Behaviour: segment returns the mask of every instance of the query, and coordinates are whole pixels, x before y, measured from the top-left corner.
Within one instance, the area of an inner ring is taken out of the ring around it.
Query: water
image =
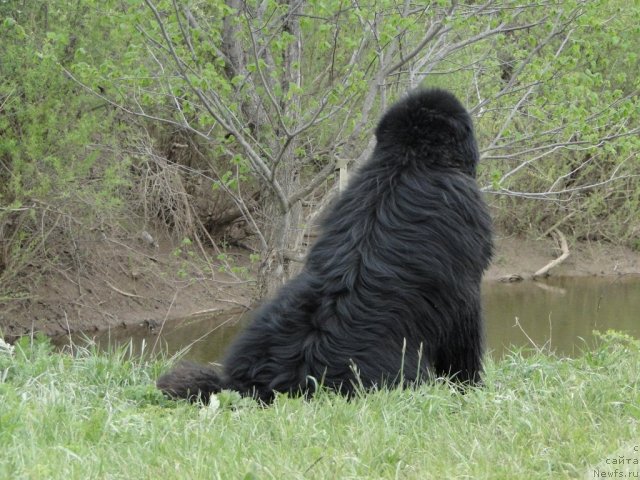
[[[53,343],[60,348],[71,344],[83,346],[89,342],[94,342],[102,349],[111,349],[132,342],[133,352],[137,354],[142,353],[151,354],[163,352],[172,355],[181,352],[182,358],[192,361],[202,363],[215,361],[220,359],[228,346],[250,321],[250,316],[244,309],[240,309],[213,316],[198,316],[157,325],[152,328],[146,325],[113,328],[104,332],[78,333],[53,337]]]
[[[593,344],[593,330],[604,332],[609,329],[615,329],[640,339],[640,276],[609,278],[553,278],[544,282],[496,283],[484,285],[483,298],[486,316],[486,330],[488,347],[497,359],[514,346],[548,346],[560,355],[573,356]]]
[[[511,348],[522,346],[537,347],[548,346],[560,355],[572,356],[593,343],[593,330],[614,329],[628,333],[640,339],[640,277],[616,277],[612,278],[554,278],[544,282],[498,283],[488,283],[483,286],[483,299],[486,321],[487,346],[491,355],[498,359]],[[143,348],[147,352],[163,351],[172,354],[189,346],[184,358],[198,362],[207,362],[219,360],[232,340],[248,323],[250,315],[236,310],[223,316],[193,318],[170,323],[152,330],[145,326],[113,329],[91,337],[102,347],[118,345],[132,340],[134,348],[139,353]],[[69,344],[69,337],[59,337],[53,341],[59,345]],[[82,344],[82,336],[76,335],[71,337],[75,343]]]

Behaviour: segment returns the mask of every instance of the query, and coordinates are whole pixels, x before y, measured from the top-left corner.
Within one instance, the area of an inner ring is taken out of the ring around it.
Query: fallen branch
[[[570,254],[567,242],[565,237],[559,230],[554,228],[551,232],[555,239],[560,242],[562,253],[559,257],[549,263],[534,273],[533,278],[541,276],[546,276],[550,270],[563,262],[568,258]]]

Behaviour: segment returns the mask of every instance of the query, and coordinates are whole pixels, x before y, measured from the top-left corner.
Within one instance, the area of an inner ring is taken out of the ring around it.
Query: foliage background
[[[0,301],[24,299],[53,268],[91,265],[95,245],[106,235],[128,244],[147,231],[168,236],[179,246],[243,246],[259,264],[259,295],[265,295],[291,273],[313,235],[314,218],[335,192],[337,165],[355,166],[370,151],[372,126],[383,108],[414,85],[442,86],[453,90],[474,114],[483,161],[478,178],[494,210],[495,222],[504,233],[539,236],[560,228],[572,241],[597,240],[640,248],[639,88],[637,43],[640,38],[640,3],[621,1],[581,1],[454,3],[436,1],[420,6],[387,1],[368,3],[328,0],[303,2],[165,1],[152,2],[47,0],[42,2],[0,1]],[[217,258],[227,261],[221,249]]]

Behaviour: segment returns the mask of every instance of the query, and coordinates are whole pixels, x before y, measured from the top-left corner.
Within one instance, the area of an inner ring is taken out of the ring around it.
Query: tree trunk
[[[257,293],[260,298],[272,296],[296,271],[285,253],[293,249],[301,223],[302,211],[300,200],[283,207],[275,196],[269,196],[270,204],[265,206],[265,228],[269,250],[264,258],[259,272]],[[284,0],[280,3],[288,6],[288,14],[283,17],[281,30],[294,37],[285,50],[282,57],[283,67],[280,83],[283,94],[280,101],[281,116],[289,121],[298,119],[300,115],[300,106],[297,94],[288,101],[286,93],[290,85],[301,87],[300,61],[301,53],[301,37],[299,19],[303,3],[298,0]],[[300,187],[299,167],[294,153],[297,142],[295,138],[291,139],[286,138],[287,133],[280,130],[271,151],[282,151],[280,163],[271,167],[275,170],[275,177],[289,199]],[[267,63],[272,62],[273,58],[265,58]]]

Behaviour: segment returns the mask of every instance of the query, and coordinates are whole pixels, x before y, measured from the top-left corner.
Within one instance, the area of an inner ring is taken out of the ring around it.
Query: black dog
[[[319,238],[309,252],[303,271],[281,288],[276,297],[256,311],[253,322],[232,345],[221,372],[191,364],[182,365],[159,378],[156,386],[171,397],[209,400],[209,395],[228,388],[269,403],[275,392],[312,394],[319,384],[348,395],[359,385],[366,388],[399,384],[409,385],[438,376],[447,376],[468,385],[480,381],[483,346],[483,326],[480,301],[480,281],[492,255],[491,220],[475,180],[476,166],[479,158],[471,118],[453,94],[440,90],[418,90],[388,109],[376,129],[377,147],[324,217]]]

